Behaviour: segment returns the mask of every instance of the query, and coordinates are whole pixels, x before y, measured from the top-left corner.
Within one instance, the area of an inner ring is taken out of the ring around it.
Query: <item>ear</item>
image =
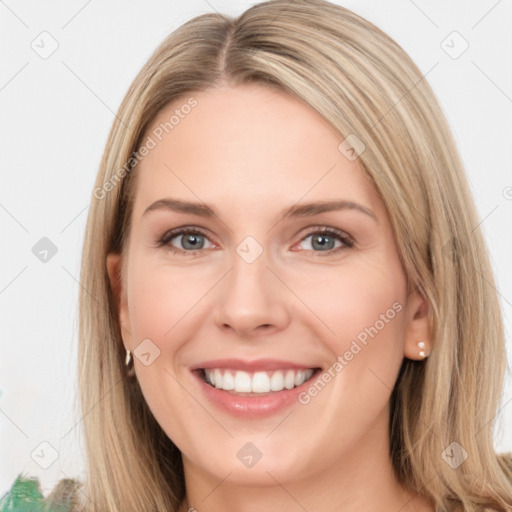
[[[409,359],[421,361],[430,354],[433,345],[429,319],[429,304],[427,298],[416,287],[410,294],[408,298],[406,312],[405,342],[404,351],[404,356]],[[418,346],[419,342],[423,342],[424,346]],[[425,357],[421,357],[420,352],[423,352]]]
[[[111,288],[115,303],[115,309],[125,349],[130,349],[131,345],[127,337],[131,332],[130,328],[126,294],[123,284],[122,275],[122,255],[118,253],[108,253],[106,261],[106,265]]]

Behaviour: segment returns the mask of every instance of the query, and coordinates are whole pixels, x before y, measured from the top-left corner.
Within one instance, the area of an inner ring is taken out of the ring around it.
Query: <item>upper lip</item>
[[[251,361],[233,358],[227,358],[223,359],[219,359],[201,362],[190,367],[191,370],[208,369],[219,368],[240,370],[249,372],[275,370],[286,369],[304,369],[317,368],[320,366],[292,362],[283,360],[271,359],[259,359]]]

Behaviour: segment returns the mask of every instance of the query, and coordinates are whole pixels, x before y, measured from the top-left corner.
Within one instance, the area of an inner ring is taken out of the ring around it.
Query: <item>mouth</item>
[[[322,368],[317,367],[306,369],[293,369],[289,368],[280,370],[260,371],[252,372],[223,368],[201,368],[193,370],[200,379],[208,385],[213,388],[224,391],[234,395],[243,396],[266,396],[296,388],[313,379],[321,372]]]

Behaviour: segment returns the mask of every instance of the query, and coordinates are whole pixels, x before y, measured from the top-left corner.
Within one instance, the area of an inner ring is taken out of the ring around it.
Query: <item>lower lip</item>
[[[317,369],[307,381],[297,387],[276,392],[271,392],[266,395],[252,396],[248,396],[236,395],[231,392],[215,388],[204,381],[201,376],[201,371],[193,371],[192,373],[199,382],[201,390],[205,395],[214,405],[222,410],[240,418],[246,418],[265,417],[270,416],[298,401],[298,395],[310,386],[311,383],[322,370]]]

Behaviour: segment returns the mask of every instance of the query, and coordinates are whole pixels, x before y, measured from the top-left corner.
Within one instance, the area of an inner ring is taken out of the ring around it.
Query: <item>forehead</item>
[[[141,213],[149,203],[166,195],[195,201],[203,200],[227,207],[256,208],[264,204],[266,209],[275,204],[277,208],[304,200],[356,199],[375,210],[379,208],[376,190],[357,162],[348,160],[338,148],[343,139],[315,110],[301,101],[280,91],[257,84],[211,89],[181,97],[165,107],[155,119],[146,133],[142,144],[152,138],[152,148],[137,166],[137,189],[134,214]]]

